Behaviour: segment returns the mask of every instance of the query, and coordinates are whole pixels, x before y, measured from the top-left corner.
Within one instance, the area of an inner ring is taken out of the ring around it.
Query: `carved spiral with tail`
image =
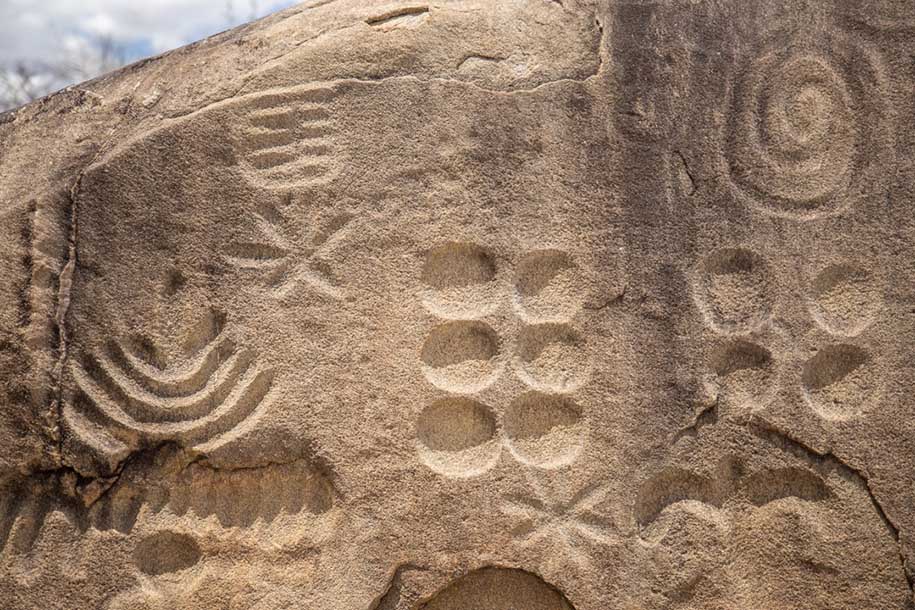
[[[799,33],[780,33],[771,37],[745,66],[733,87],[724,145],[728,174],[740,197],[771,213],[798,218],[812,218],[841,211],[878,187],[881,168],[881,150],[888,149],[883,100],[886,90],[882,70],[875,54],[869,49],[838,32],[807,31]]]

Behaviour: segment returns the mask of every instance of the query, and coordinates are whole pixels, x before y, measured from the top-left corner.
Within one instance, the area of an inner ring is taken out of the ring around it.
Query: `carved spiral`
[[[836,34],[809,32],[796,40],[783,35],[772,38],[747,65],[733,87],[732,104],[725,144],[729,173],[734,185],[754,203],[782,215],[809,217],[842,209],[875,186],[869,161],[877,156],[886,143],[880,136],[884,113],[880,102],[885,90],[879,73],[865,50]]]

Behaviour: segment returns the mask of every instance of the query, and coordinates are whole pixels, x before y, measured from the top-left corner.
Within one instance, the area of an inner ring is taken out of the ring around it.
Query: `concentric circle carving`
[[[738,191],[753,204],[776,214],[801,218],[810,218],[841,211],[860,197],[872,192],[879,183],[880,151],[886,148],[883,97],[886,90],[877,61],[869,50],[836,32],[807,31],[799,38],[784,33],[773,36],[745,66],[732,90],[732,105],[727,124],[724,148],[730,179]]]

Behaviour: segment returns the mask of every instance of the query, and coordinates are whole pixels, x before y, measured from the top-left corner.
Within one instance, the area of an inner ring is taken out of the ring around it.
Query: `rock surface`
[[[70,89],[0,117],[0,605],[4,609],[619,610],[911,609],[915,568],[915,267],[915,6],[904,1],[448,0],[425,2],[323,1],[311,3]]]

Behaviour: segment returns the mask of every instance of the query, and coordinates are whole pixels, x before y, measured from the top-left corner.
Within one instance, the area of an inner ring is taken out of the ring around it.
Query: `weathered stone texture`
[[[915,6],[905,2],[480,0],[403,3],[334,0],[310,3],[82,85],[0,117],[0,608],[420,610],[904,609],[913,607],[915,507],[915,268]]]

